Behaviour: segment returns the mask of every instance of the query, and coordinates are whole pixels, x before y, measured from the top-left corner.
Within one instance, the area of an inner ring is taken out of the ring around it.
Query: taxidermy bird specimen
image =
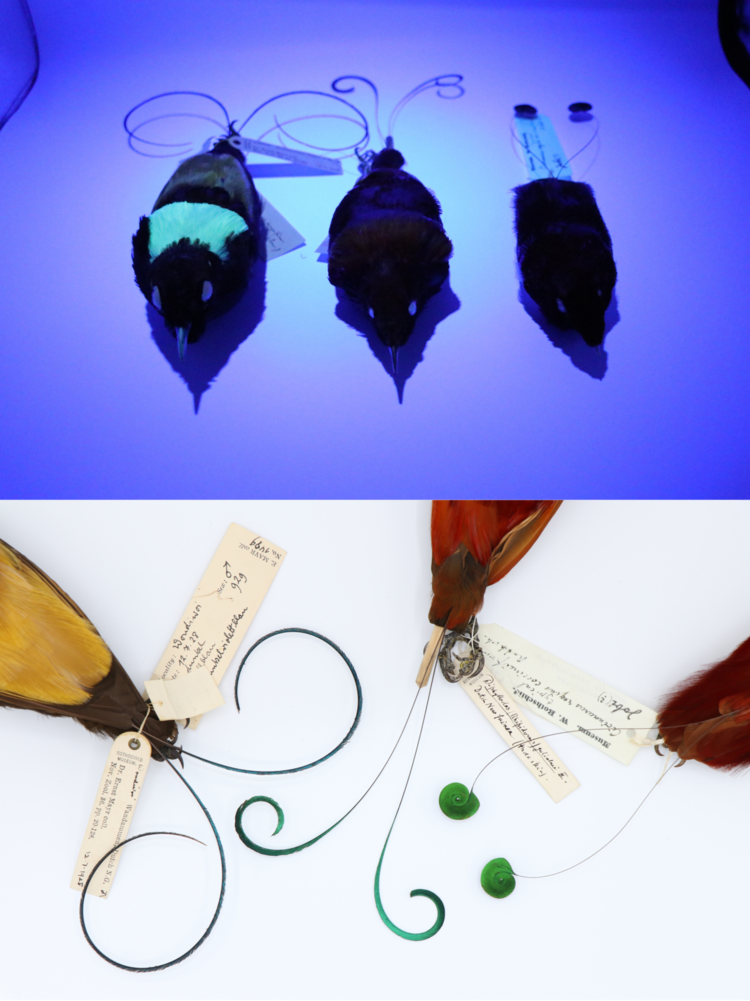
[[[593,191],[588,184],[549,175],[515,188],[515,224],[517,239],[517,257],[526,293],[536,302],[546,319],[560,329],[577,330],[590,347],[602,344],[605,331],[605,313],[610,303],[617,276],[610,236],[597,205]],[[569,106],[572,114],[587,115],[591,105],[576,104]],[[526,113],[520,117],[534,118],[537,111],[530,106],[518,106],[531,109],[533,115]]]
[[[475,642],[476,616],[482,607],[486,588],[503,578],[530,549],[560,506],[561,501],[528,501],[433,501],[431,522],[433,594],[428,620],[437,628],[427,649],[417,681],[422,686],[427,682],[435,656],[447,629],[453,635],[445,640],[445,650],[441,651],[440,666],[447,680],[454,682],[481,672],[483,662],[481,651]]]
[[[168,745],[176,738],[177,726],[173,721],[162,722],[148,712],[148,707],[125,671],[90,621],[66,593],[42,571],[9,545],[0,540],[0,706],[29,709],[45,714],[69,716],[78,720],[90,731],[115,737],[124,732],[138,730],[146,719],[142,734],[153,739],[154,756],[158,759],[171,755]]]
[[[658,718],[660,733],[666,746],[684,760],[695,759],[715,768],[731,770],[750,764],[750,639],[747,639],[723,661],[694,675],[675,688],[662,705]]]
[[[396,118],[405,104],[423,90],[436,86],[439,96],[447,96],[439,88],[458,88],[461,96],[460,74],[426,81],[405,96],[396,106],[390,117],[383,150],[360,154],[362,176],[336,209],[329,229],[328,262],[328,280],[366,310],[372,320],[378,337],[391,353],[394,375],[397,371],[398,350],[405,345],[413,331],[417,317],[429,299],[437,293],[448,276],[452,245],[442,226],[440,205],[435,197],[417,178],[403,170],[405,159],[393,146],[392,134]],[[343,79],[361,79],[372,88],[375,95],[377,120],[377,89],[370,81],[360,77],[343,77],[333,82],[334,90]]]
[[[154,204],[151,215],[142,217],[133,241],[132,259],[137,283],[144,295],[161,314],[177,338],[180,360],[184,357],[187,343],[198,339],[203,333],[210,314],[228,306],[247,284],[250,272],[259,254],[261,204],[241,150],[231,143],[232,130],[208,151],[184,160],[170,178]]]
[[[138,286],[176,335],[181,360],[188,344],[203,334],[208,317],[232,307],[247,284],[255,260],[265,252],[266,226],[261,219],[263,207],[242,150],[251,148],[262,154],[303,163],[302,173],[341,173],[341,161],[308,153],[311,144],[293,136],[285,127],[300,120],[341,118],[362,128],[365,146],[369,135],[366,117],[353,105],[338,95],[313,90],[300,90],[281,93],[259,104],[237,128],[224,105],[211,95],[193,91],[169,91],[143,100],[128,112],[123,123],[131,149],[141,155],[161,157],[180,154],[150,152],[155,148],[191,148],[191,141],[174,143],[148,139],[139,133],[144,127],[167,118],[198,118],[216,123],[223,132],[217,140],[207,139],[200,153],[182,161],[157,198],[150,216],[143,217],[133,240],[133,265]],[[261,110],[278,101],[299,95],[321,97],[345,106],[351,114],[312,114],[281,121],[274,115],[274,124],[255,141],[241,132]],[[138,111],[153,102],[177,97],[180,110],[155,116],[131,125],[131,119]],[[210,102],[223,113],[224,122],[210,117],[204,104],[198,114],[185,109],[188,97]],[[311,147],[329,152],[351,151],[363,143],[361,138],[348,145]],[[265,135],[279,131],[281,146],[261,142]],[[278,245],[273,245],[270,256],[279,256]],[[294,172],[294,163],[285,165],[286,173]],[[307,147],[300,152],[289,142]]]

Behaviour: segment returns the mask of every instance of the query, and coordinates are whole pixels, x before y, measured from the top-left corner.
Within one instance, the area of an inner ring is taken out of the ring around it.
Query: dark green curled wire
[[[351,738],[360,722],[363,704],[362,689],[353,664],[342,650],[331,640],[319,633],[300,627],[287,627],[267,634],[254,643],[244,656],[239,666],[235,680],[234,694],[236,707],[240,711],[238,692],[239,678],[246,661],[258,646],[272,637],[286,633],[299,633],[312,636],[324,642],[337,652],[347,665],[355,683],[357,695],[357,707],[355,717],[346,735],[335,748],[323,756],[309,763],[291,768],[275,770],[260,770],[241,768],[220,763],[181,749],[181,753],[223,769],[244,774],[263,775],[278,775],[295,773],[315,767],[335,755]]]

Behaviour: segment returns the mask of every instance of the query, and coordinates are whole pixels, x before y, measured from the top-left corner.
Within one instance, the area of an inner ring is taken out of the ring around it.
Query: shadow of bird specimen
[[[414,328],[416,318],[427,302],[440,288],[448,276],[452,245],[440,222],[441,208],[433,194],[415,177],[401,169],[405,161],[388,136],[385,148],[372,158],[369,169],[347,194],[336,209],[329,229],[328,280],[369,312],[379,338],[390,351],[395,375],[399,348],[406,344]]]
[[[187,343],[195,341],[204,333],[207,317],[232,306],[247,284],[251,269],[259,254],[261,243],[261,203],[241,151],[232,141],[232,132],[215,144],[211,151],[190,157],[180,164],[156,200],[151,215],[142,217],[133,241],[132,259],[137,283],[146,298],[163,316],[167,326],[176,334],[180,359],[184,357]]]
[[[610,237],[589,184],[550,177],[536,180],[515,189],[517,256],[526,292],[537,304],[548,321],[563,330],[576,329],[590,347],[602,344],[605,331],[605,315],[617,278]]]

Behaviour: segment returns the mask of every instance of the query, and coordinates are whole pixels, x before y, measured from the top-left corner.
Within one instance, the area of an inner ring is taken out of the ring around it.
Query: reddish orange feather
[[[673,690],[660,709],[658,722],[667,747],[685,759],[696,759],[716,768],[731,769],[750,765],[750,637],[723,661],[687,679]]]
[[[433,624],[456,630],[481,610],[486,587],[502,578],[525,555],[562,502],[533,500],[529,501],[434,501],[432,509],[433,599],[429,617]]]

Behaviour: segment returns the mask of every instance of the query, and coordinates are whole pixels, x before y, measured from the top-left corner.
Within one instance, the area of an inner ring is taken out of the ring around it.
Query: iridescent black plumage
[[[413,331],[416,318],[427,301],[439,290],[449,273],[448,259],[453,248],[440,222],[441,208],[434,195],[416,178],[399,168],[406,162],[397,150],[387,147],[374,157],[370,170],[343,199],[334,213],[329,232],[329,281],[359,303],[369,312],[381,341],[391,349],[395,372],[398,348],[404,345]]]
[[[152,234],[151,217],[143,216],[133,240],[133,265],[138,286],[146,297],[163,315],[167,325],[177,333],[181,357],[186,341],[196,341],[205,329],[207,317],[231,304],[233,298],[245,288],[252,267],[258,256],[261,236],[261,202],[245,164],[243,153],[227,140],[221,140],[209,153],[202,153],[183,161],[167,183],[153,206],[152,215],[167,206],[182,203],[189,218],[191,210],[188,206],[215,206],[230,213],[243,231],[230,235],[217,246],[212,247],[203,237],[199,227],[186,233],[184,225],[158,254],[153,254],[150,245]]]
[[[517,254],[525,290],[538,305],[547,320],[562,329],[573,329],[580,332],[587,344],[593,347],[602,343],[605,329],[604,314],[610,302],[617,276],[610,237],[589,184],[546,177],[515,188]]]

